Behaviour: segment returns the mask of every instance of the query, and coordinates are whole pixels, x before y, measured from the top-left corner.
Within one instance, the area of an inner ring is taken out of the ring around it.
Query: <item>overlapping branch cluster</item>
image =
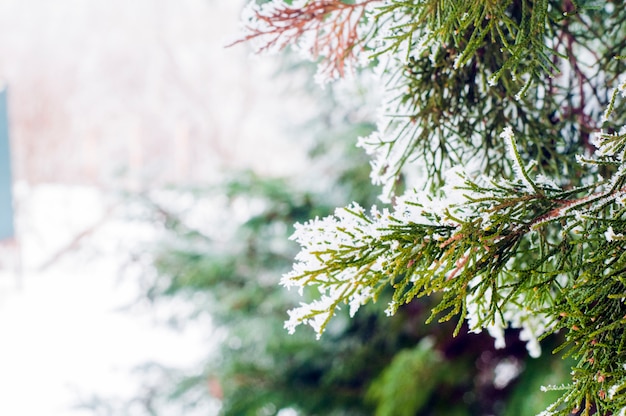
[[[466,321],[471,331],[487,330],[502,347],[506,328],[518,328],[532,356],[540,354],[540,339],[559,330],[565,332],[567,351],[578,360],[562,398],[544,414],[626,413],[626,137],[623,93],[626,88],[618,79],[625,66],[619,59],[626,30],[626,4],[605,1],[586,8],[575,1],[515,0],[309,1],[288,5],[278,0],[256,10],[246,39],[266,39],[260,50],[302,42],[335,69],[327,75],[343,75],[345,58],[363,65],[365,57],[386,88],[377,132],[357,142],[372,156],[372,181],[383,186],[382,200],[394,204],[388,208],[367,210],[355,204],[337,210],[335,215],[298,225],[293,238],[302,246],[292,272],[283,277],[282,285],[316,291],[312,301],[290,311],[286,327],[292,332],[299,324],[310,324],[320,336],[337,309],[348,303],[351,314],[389,289],[394,296],[386,311],[389,315],[413,299],[438,293],[441,300],[432,315],[443,320],[458,317],[457,332]]]

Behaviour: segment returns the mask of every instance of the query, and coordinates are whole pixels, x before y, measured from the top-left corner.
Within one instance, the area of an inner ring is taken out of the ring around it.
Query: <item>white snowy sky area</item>
[[[140,276],[151,271],[136,265],[127,269],[130,254],[146,250],[160,238],[157,227],[132,215],[138,209],[121,196],[122,191],[153,191],[166,184],[214,183],[222,171],[249,168],[262,174],[287,175],[305,167],[303,144],[284,135],[286,119],[295,124],[305,116],[301,97],[276,93],[287,88],[288,82],[274,76],[274,60],[251,57],[245,45],[227,49],[223,45],[236,38],[241,1],[227,0],[0,0],[0,79],[8,84],[16,233],[16,241],[0,243],[0,416],[74,416],[95,414],[75,406],[96,396],[122,401],[141,396],[142,380],[135,367],[152,361],[179,368],[194,368],[217,341],[208,317],[178,330],[164,324],[169,313],[185,306],[173,303],[155,309],[134,303],[141,295]],[[140,404],[123,414],[147,415]],[[184,414],[215,414],[212,406]],[[165,416],[183,414],[173,406]],[[200,212],[210,225],[212,212]]]

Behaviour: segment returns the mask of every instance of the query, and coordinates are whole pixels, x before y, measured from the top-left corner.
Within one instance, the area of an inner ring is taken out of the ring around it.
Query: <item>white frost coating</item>
[[[288,331],[289,335],[295,333],[295,328],[301,323],[309,324],[316,332],[318,340],[321,336],[321,328],[323,324],[330,316],[329,308],[332,303],[332,299],[328,296],[322,296],[320,299],[316,300],[309,304],[301,303],[301,307],[292,309],[288,311],[289,319],[285,322],[284,326]],[[314,312],[318,312],[311,317],[308,317]]]
[[[598,132],[595,132],[590,135],[590,139],[589,140],[590,144],[596,147],[596,154],[600,156],[604,155],[600,149],[603,139],[603,134],[605,134],[601,131]]]
[[[526,341],[526,347],[530,356],[537,359],[541,354],[541,349],[538,338],[552,327],[547,324],[548,320],[546,314],[538,314],[530,310],[515,306],[523,304],[521,297],[518,302],[508,302],[501,308],[501,315],[496,313],[495,320],[485,321],[489,313],[492,295],[491,288],[487,288],[484,293],[474,292],[467,297],[467,319],[470,332],[479,333],[485,328],[494,339],[494,346],[498,349],[506,347],[504,330],[508,327],[521,329],[520,334],[520,340]],[[470,287],[475,287],[481,282],[478,276],[470,282]]]
[[[350,297],[349,306],[350,307],[349,311],[350,317],[354,317],[359,308],[366,303],[372,298],[373,292],[370,286],[362,287]]]
[[[487,288],[484,293],[479,293],[479,291],[475,291],[468,295],[466,307],[467,309],[467,320],[470,332],[479,333],[485,328],[491,336],[495,340],[494,344],[495,348],[500,349],[506,346],[504,335],[505,324],[501,319],[500,315],[496,315],[495,319],[488,322],[485,326],[485,321],[489,308],[492,294],[491,288]],[[476,277],[469,283],[469,287],[474,288],[480,283],[480,278]]]
[[[524,168],[521,164],[515,141],[515,137],[512,128],[508,125],[500,135],[500,137],[504,139],[508,149],[510,157],[513,163],[514,173],[515,171],[516,178],[524,184],[528,192],[534,192],[534,186],[528,179],[524,172]]]
[[[382,235],[381,229],[389,225],[389,211],[372,209],[371,216],[367,216],[363,208],[355,203],[345,208],[338,208],[333,216],[315,219],[295,226],[296,230],[291,238],[299,243],[303,249],[297,255],[292,271],[282,277],[281,284],[288,288],[298,286],[300,293],[309,282],[304,276],[313,271],[324,270],[329,259],[328,250],[338,250],[344,247],[351,247],[370,243]],[[373,294],[371,288],[356,280],[357,268],[351,267],[329,276],[324,274],[317,277],[317,283],[322,284],[329,283],[320,300],[308,304],[302,303],[299,307],[289,311],[289,319],[285,325],[291,334],[300,323],[311,325],[319,336],[323,325],[329,317],[328,310],[341,299],[348,296],[351,316],[355,314],[359,308],[370,300]],[[385,256],[381,255],[369,266],[372,271],[381,270]]]
[[[553,190],[557,191],[561,189],[561,187],[556,184],[552,179],[542,174],[537,174],[534,179],[536,184],[539,185],[549,188]]]
[[[420,29],[406,39],[413,39],[412,44],[407,40],[397,45],[396,38],[403,35],[407,28],[414,30],[410,14],[399,8],[385,19],[379,22],[381,26],[377,32],[377,36],[367,44],[374,52],[394,47],[394,54],[383,54],[378,57],[379,61],[374,71],[379,78],[380,85],[385,85],[386,93],[383,98],[377,119],[377,130],[366,137],[359,138],[357,146],[363,148],[367,154],[371,156],[371,180],[374,185],[380,185],[382,189],[380,199],[387,204],[391,201],[397,180],[403,166],[417,160],[409,157],[411,150],[415,147],[416,141],[422,132],[422,127],[410,121],[410,115],[415,112],[412,102],[398,102],[398,91],[404,79],[400,74],[404,71],[407,60],[412,57],[419,58],[425,51],[430,50],[431,60],[438,49],[439,43],[427,28]],[[408,186],[422,187],[420,183],[412,183]],[[420,166],[411,166],[412,170],[420,170]]]
[[[613,400],[617,392],[623,388],[623,385],[615,384],[617,385],[612,385],[608,390],[608,398],[611,400]]]
[[[443,214],[448,210],[461,221],[470,220],[476,214],[460,208],[468,197],[476,197],[468,189],[461,189],[466,176],[459,168],[448,171],[447,185],[442,188],[440,198],[436,198],[425,192],[411,191],[397,198],[393,210],[373,208],[368,212],[356,203],[344,208],[338,208],[332,216],[311,220],[303,224],[296,224],[292,239],[297,241],[301,247],[292,271],[284,275],[280,283],[286,287],[297,287],[301,293],[306,285],[318,286],[322,298],[309,304],[303,303],[297,308],[289,312],[289,320],[285,325],[292,333],[299,324],[311,325],[319,336],[333,306],[347,300],[352,317],[361,306],[372,300],[373,290],[360,280],[364,269],[371,271],[380,271],[384,262],[393,261],[403,244],[395,239],[384,239],[391,231],[390,227],[397,224],[446,224],[454,227],[460,225]],[[481,292],[477,287],[482,279],[478,277],[470,282],[470,288],[475,289],[467,297],[467,320],[471,332],[480,332],[485,328],[494,339],[496,348],[505,348],[505,331],[508,327],[521,329],[519,338],[526,342],[529,354],[536,358],[542,353],[537,339],[551,328],[546,315],[534,313],[530,308],[522,308],[524,301],[521,296],[503,305],[494,318],[489,320],[492,295],[490,287]],[[332,253],[351,247],[375,247],[383,247],[367,265],[352,266],[326,273]],[[395,314],[399,305],[392,301],[384,312],[389,316]],[[498,287],[506,286],[506,281],[498,280]],[[435,240],[449,237],[432,235]],[[487,216],[484,226],[488,227],[489,220]],[[502,297],[508,295],[503,288]],[[436,213],[437,217],[424,213]]]
[[[397,311],[398,306],[396,302],[394,301],[390,302],[389,302],[388,306],[385,310],[386,317],[387,316],[394,316]]]
[[[294,233],[291,238],[300,244],[301,250],[297,255],[292,271],[282,276],[281,284],[288,288],[297,287],[301,294],[305,285],[324,286],[325,290],[320,290],[321,298],[309,304],[304,303],[289,312],[289,319],[284,326],[292,333],[298,324],[310,324],[320,336],[323,325],[329,317],[329,310],[347,297],[350,308],[350,314],[354,315],[361,306],[370,301],[373,295],[372,289],[358,279],[360,266],[353,266],[331,273],[314,273],[327,270],[327,263],[330,259],[329,251],[338,251],[347,247],[366,247],[375,244],[381,244],[381,238],[391,232],[390,227],[396,224],[398,220],[412,222],[426,222],[423,214],[424,206],[416,203],[417,193],[410,193],[403,199],[399,199],[393,211],[372,207],[369,213],[356,203],[344,208],[337,208],[334,215],[323,218],[316,218],[303,224],[296,224]],[[399,248],[401,243],[393,239],[386,243],[387,249],[380,252],[367,266],[368,271],[380,271],[384,262],[392,259],[396,252],[392,247]],[[394,314],[398,306],[392,302],[385,312],[389,315]],[[312,274],[316,274],[314,283],[310,279]]]
[[[609,226],[605,232],[604,235],[605,239],[609,242],[620,240],[624,239],[624,235],[620,233],[615,233],[612,227],[613,226]]]

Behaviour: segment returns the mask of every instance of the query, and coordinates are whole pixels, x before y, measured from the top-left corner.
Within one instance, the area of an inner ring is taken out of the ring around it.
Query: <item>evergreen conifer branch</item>
[[[354,29],[359,47],[366,51],[386,89],[378,131],[358,142],[372,157],[372,182],[383,186],[383,201],[395,201],[391,208],[365,210],[356,204],[336,210],[334,215],[297,225],[293,238],[302,246],[293,269],[281,281],[284,286],[315,290],[312,301],[290,311],[286,326],[292,333],[299,324],[310,324],[320,337],[336,310],[347,303],[353,316],[362,305],[377,300],[384,290],[394,293],[386,311],[390,315],[417,298],[437,294],[439,300],[430,319],[458,319],[457,332],[466,321],[470,331],[488,330],[498,348],[503,346],[505,328],[518,328],[531,356],[540,354],[539,340],[560,330],[566,335],[562,348],[577,360],[570,384],[559,386],[565,393],[544,415],[587,414],[626,414],[626,253],[626,130],[613,127],[598,132],[600,125],[626,126],[625,84],[618,81],[625,68],[617,57],[626,46],[626,7],[625,3],[535,0],[482,1],[442,0],[400,1],[384,0],[339,3],[362,10]],[[305,1],[298,5],[303,11],[329,2]],[[341,14],[325,13],[319,21],[325,25]],[[401,177],[407,189],[416,189],[395,197]],[[297,43],[302,33],[296,32],[289,40]]]
[[[300,285],[305,277],[307,285],[315,286],[327,295],[325,309],[318,302],[312,307],[305,305],[289,313],[293,319],[287,324],[292,331],[298,323],[312,323],[318,334],[322,332],[330,317],[342,303],[350,304],[351,314],[362,304],[375,299],[375,293],[390,285],[395,294],[388,310],[391,314],[401,305],[423,296],[439,293],[442,301],[433,310],[433,316],[443,314],[442,320],[458,317],[460,322],[466,319],[472,331],[489,330],[499,343],[504,341],[499,334],[508,325],[522,328],[533,343],[546,334],[561,329],[566,330],[570,353],[578,358],[585,358],[574,370],[572,394],[592,400],[594,408],[602,409],[604,405],[595,402],[603,390],[587,376],[591,372],[604,374],[605,379],[621,368],[626,359],[621,352],[626,344],[626,335],[623,330],[626,314],[623,299],[626,294],[626,256],[623,252],[623,233],[626,227],[623,188],[607,187],[615,178],[594,185],[600,190],[592,193],[589,188],[573,190],[557,190],[553,186],[536,184],[536,189],[530,189],[520,180],[479,184],[468,180],[456,189],[464,194],[465,202],[442,207],[438,204],[428,207],[411,199],[399,202],[393,212],[373,210],[368,217],[362,208],[355,206],[336,212],[335,217],[310,222],[304,234],[296,233],[295,238],[311,252],[302,251],[298,257],[300,263],[282,281],[287,286]],[[590,351],[589,346],[613,345],[618,340],[621,346],[618,355],[612,349],[598,362],[599,353]],[[332,242],[333,228],[350,239],[350,243]],[[302,243],[312,235],[311,230],[322,231],[324,238],[312,243]],[[312,267],[310,254],[324,267]],[[538,345],[532,343],[531,353],[537,354]],[[605,276],[609,279],[591,279],[591,276]],[[351,227],[345,224],[355,221],[352,216],[358,221]],[[299,276],[295,270],[308,270]],[[324,320],[314,321],[319,314]],[[374,289],[366,294],[366,287]]]

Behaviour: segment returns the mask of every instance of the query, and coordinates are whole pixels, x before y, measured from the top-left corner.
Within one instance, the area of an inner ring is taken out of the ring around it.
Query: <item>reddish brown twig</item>
[[[257,41],[257,52],[279,51],[290,45],[297,45],[305,50],[313,59],[322,58],[320,73],[329,78],[341,77],[345,75],[347,64],[356,60],[356,46],[362,42],[357,29],[365,11],[365,6],[370,3],[381,0],[366,0],[353,4],[346,4],[338,0],[317,0],[306,3],[303,7],[295,8],[284,4],[253,8],[253,15],[245,27],[247,34],[242,38],[234,42],[230,46],[252,40]],[[311,44],[305,44],[304,36]]]

